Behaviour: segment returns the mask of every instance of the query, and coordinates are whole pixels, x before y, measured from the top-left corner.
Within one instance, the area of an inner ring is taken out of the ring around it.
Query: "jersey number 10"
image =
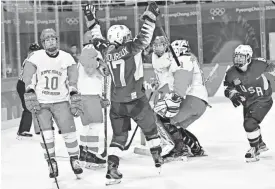
[[[46,85],[44,89],[51,90],[49,89],[54,90],[56,90],[58,87],[58,77],[52,77],[50,80],[49,77],[45,76],[46,81]],[[49,85],[49,81],[50,83],[50,88]]]

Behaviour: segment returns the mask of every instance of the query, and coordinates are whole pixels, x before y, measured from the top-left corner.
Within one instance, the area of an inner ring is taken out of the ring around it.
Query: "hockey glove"
[[[90,31],[98,22],[98,21],[96,17],[96,10],[95,6],[88,4],[83,7],[83,8],[86,21],[87,26],[89,29]]]
[[[100,101],[102,108],[106,108],[110,105],[110,101],[107,99],[101,98]]]
[[[34,90],[31,89],[31,90],[25,93],[24,96],[25,103],[27,108],[30,112],[35,113],[38,111],[40,111],[41,108],[39,103],[37,99],[37,97],[34,91]]]
[[[97,68],[101,75],[103,75],[105,77],[109,75],[110,73],[108,66],[105,62],[102,61],[104,60],[99,59],[97,60],[99,64],[98,68]]]
[[[82,104],[81,95],[78,93],[73,91],[73,92],[70,93],[70,98],[71,104],[70,108],[71,112],[73,115],[74,116],[76,117],[81,116],[79,115],[83,113],[83,108]]]
[[[229,96],[229,98],[232,102],[235,108],[236,107],[237,107],[241,105],[241,104],[244,105],[245,100],[246,100],[244,96],[240,93],[234,89],[235,90],[231,90]]]
[[[149,2],[147,7],[146,7],[145,11],[142,16],[141,19],[143,20],[147,20],[151,22],[155,23],[157,18],[160,13],[160,11],[157,4],[155,3],[157,2]]]

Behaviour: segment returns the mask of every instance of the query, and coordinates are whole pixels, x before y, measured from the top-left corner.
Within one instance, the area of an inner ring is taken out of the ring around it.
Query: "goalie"
[[[184,40],[177,40],[172,43],[172,46],[181,64],[180,68],[177,66],[170,52],[168,52],[168,45],[164,36],[157,36],[153,44],[152,63],[157,79],[157,85],[155,82],[156,90],[151,97],[151,104],[158,116],[164,127],[165,131],[167,131],[171,137],[174,147],[168,154],[162,154],[166,157],[193,156],[199,156],[206,155],[198,140],[191,132],[187,130],[188,126],[201,117],[205,111],[208,104],[208,96],[207,91],[204,85],[203,75],[196,58],[190,52],[188,41]],[[169,139],[169,135],[165,137]]]

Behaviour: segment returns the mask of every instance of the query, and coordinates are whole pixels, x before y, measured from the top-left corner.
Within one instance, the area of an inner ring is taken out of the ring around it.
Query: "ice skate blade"
[[[160,167],[156,167],[157,171],[160,176],[161,172],[161,165]]]
[[[180,161],[187,162],[188,161],[188,157],[186,156],[181,156],[179,157],[168,157],[164,159],[164,163],[168,163],[174,161]]]
[[[34,139],[32,137],[18,136],[15,138],[20,141],[31,141]]]
[[[251,163],[256,162],[260,160],[258,156],[254,158],[247,158],[245,159],[246,163]]]
[[[80,180],[82,175],[80,174],[75,174],[77,180]]]
[[[85,168],[88,169],[92,169],[92,170],[104,168],[106,167],[105,164],[100,164],[90,163],[86,163]]]
[[[106,186],[118,184],[121,182],[121,179],[107,179],[106,184]]]
[[[266,148],[259,149],[258,152],[261,153],[265,152],[269,150],[269,148],[265,147]]]

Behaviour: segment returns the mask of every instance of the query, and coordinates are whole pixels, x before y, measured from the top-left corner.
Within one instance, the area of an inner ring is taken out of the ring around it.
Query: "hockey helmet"
[[[190,53],[190,49],[189,42],[186,40],[176,40],[174,41],[173,41],[171,45],[176,55],[179,56],[183,55],[188,54]]]
[[[243,71],[246,71],[247,69],[247,67],[251,62],[253,54],[253,51],[250,45],[240,45],[235,49],[233,59],[234,66],[235,66],[239,69]]]
[[[130,30],[129,29],[129,28],[124,25],[112,25],[108,30],[107,34],[107,38],[109,42],[121,45],[122,44],[132,39],[132,35]]]
[[[50,28],[48,28],[43,30],[40,36],[41,43],[46,51],[47,52],[50,54],[55,54],[57,53],[59,49],[58,42],[58,37],[54,29]],[[56,40],[51,40],[54,39]]]
[[[161,57],[167,50],[168,45],[167,41],[164,36],[156,36],[156,37],[153,43],[153,51],[157,56]]]

